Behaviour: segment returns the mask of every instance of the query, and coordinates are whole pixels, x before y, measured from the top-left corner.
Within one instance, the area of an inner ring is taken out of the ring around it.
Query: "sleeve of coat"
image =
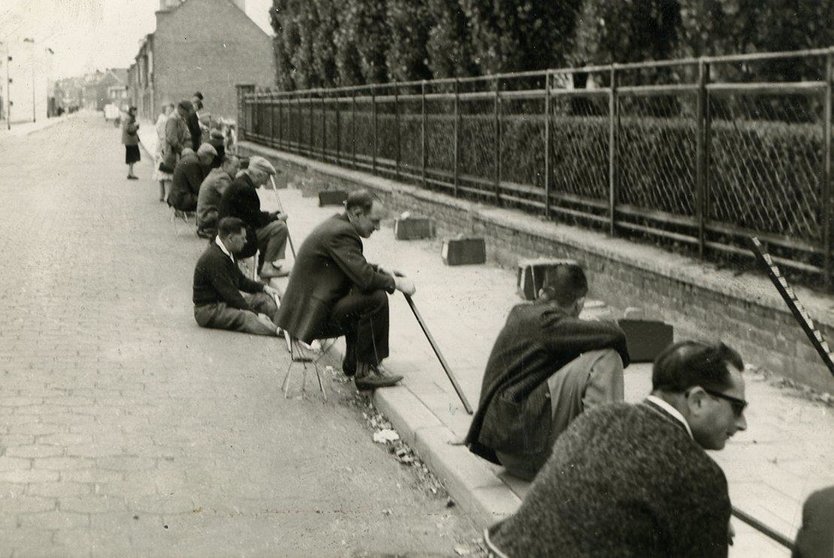
[[[172,117],[167,120],[165,127],[165,140],[172,148],[174,153],[178,153],[181,152],[182,148],[178,131],[178,126],[175,118]]]
[[[622,359],[624,367],[630,364],[630,357],[627,349],[625,333],[616,323],[608,321],[596,321],[560,316],[553,314],[543,314],[541,328],[544,344],[555,351],[583,353],[588,351],[606,349],[613,349],[618,352]]]
[[[331,257],[354,285],[362,292],[368,292],[381,289],[393,294],[395,288],[394,278],[378,271],[366,260],[362,252],[361,240],[345,233],[332,236],[326,244],[326,248]]]
[[[200,186],[204,178],[199,164],[190,164],[184,170],[186,174],[186,178],[190,191],[196,196],[199,192]]]

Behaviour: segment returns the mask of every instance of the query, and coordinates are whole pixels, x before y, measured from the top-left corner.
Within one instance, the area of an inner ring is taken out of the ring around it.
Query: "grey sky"
[[[51,48],[54,53],[54,78],[80,75],[89,71],[111,67],[128,67],[133,61],[142,38],[155,29],[155,11],[159,6],[159,0],[0,0],[0,41],[11,45],[11,52],[25,38],[34,38],[44,48]],[[261,27],[270,34],[268,12],[272,0],[246,0],[246,13]]]

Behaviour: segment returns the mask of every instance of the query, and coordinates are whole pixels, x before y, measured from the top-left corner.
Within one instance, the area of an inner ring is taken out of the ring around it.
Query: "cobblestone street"
[[[0,178],[5,212],[0,229],[5,245],[0,285],[4,321],[0,341],[0,556],[345,556],[381,553],[454,555],[454,545],[470,543],[478,534],[468,518],[446,505],[446,497],[422,490],[416,476],[373,443],[359,411],[346,404],[350,390],[334,393],[330,401],[284,399],[279,387],[290,356],[276,339],[199,329],[192,318],[191,283],[193,265],[206,244],[182,225],[178,236],[150,178],[152,166],[143,150],[138,181],[127,181],[119,132],[99,115],[83,114],[25,137],[0,137]]]

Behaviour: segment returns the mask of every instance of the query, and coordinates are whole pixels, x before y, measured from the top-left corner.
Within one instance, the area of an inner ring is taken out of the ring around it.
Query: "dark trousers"
[[[350,377],[355,374],[358,362],[376,366],[389,355],[389,319],[388,296],[382,289],[368,293],[353,291],[335,304],[325,327],[316,337],[321,338],[329,338],[344,335],[346,339],[346,350],[343,365],[343,372]]]

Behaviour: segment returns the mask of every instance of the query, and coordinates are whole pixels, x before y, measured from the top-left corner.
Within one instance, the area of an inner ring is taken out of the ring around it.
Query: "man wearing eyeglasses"
[[[736,432],[746,429],[743,363],[739,353],[722,343],[710,345],[686,340],[668,347],[654,362],[651,395],[639,405],[613,404],[584,412],[557,440],[550,459],[541,471],[516,514],[485,531],[486,545],[498,556],[624,556],[727,557],[730,536],[729,524],[731,508],[724,471],[703,450],[720,450]]]
[[[299,249],[277,317],[278,326],[306,344],[318,339],[345,336],[347,346],[342,368],[346,375],[353,376],[357,389],[371,389],[395,385],[403,376],[388,374],[380,362],[389,355],[388,339],[389,321],[388,294],[398,290],[411,296],[415,291],[414,283],[400,272],[368,263],[364,256],[362,239],[369,238],[379,227],[385,212],[381,201],[366,190],[356,190],[347,195],[344,213],[332,216],[316,227],[305,240]]]

